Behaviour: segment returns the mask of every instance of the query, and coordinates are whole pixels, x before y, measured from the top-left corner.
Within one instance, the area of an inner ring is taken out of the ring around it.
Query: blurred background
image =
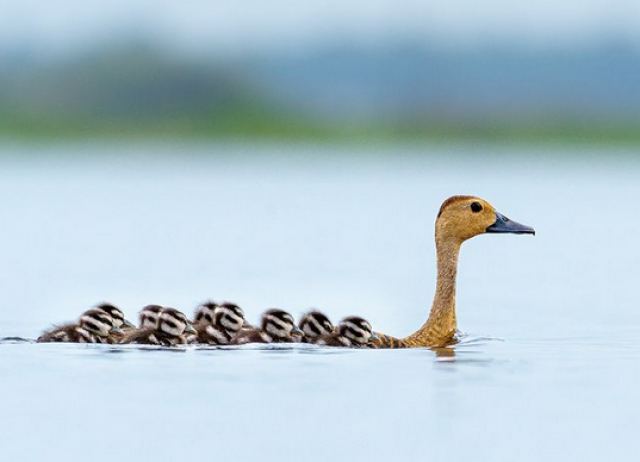
[[[15,138],[141,138],[173,137],[215,139],[224,138],[328,141],[481,140],[637,143],[640,136],[640,6],[634,0],[538,2],[523,5],[503,0],[488,0],[480,7],[473,2],[364,0],[295,2],[286,0],[200,1],[159,5],[151,0],[79,1],[48,1],[1,1],[0,32],[0,134]]]

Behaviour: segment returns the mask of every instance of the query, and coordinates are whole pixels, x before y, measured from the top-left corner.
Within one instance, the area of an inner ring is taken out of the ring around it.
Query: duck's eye
[[[482,211],[482,205],[478,202],[473,202],[470,207],[471,207],[472,212],[477,213],[481,211]]]

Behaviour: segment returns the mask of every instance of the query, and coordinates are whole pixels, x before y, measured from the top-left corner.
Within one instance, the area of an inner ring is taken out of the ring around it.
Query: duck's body
[[[231,343],[235,345],[239,345],[251,343],[292,343],[296,341],[295,336],[301,335],[301,331],[297,327],[292,316],[285,311],[278,309],[270,309],[262,315],[260,328],[254,328],[242,329],[234,338]]]
[[[96,343],[96,337],[76,323],[55,326],[48,331],[44,332],[37,340],[38,343],[65,342],[63,343]]]
[[[374,333],[369,322],[360,317],[354,316],[350,316],[342,320],[336,327],[334,332],[326,335],[321,336],[313,343],[323,346],[358,348],[368,347],[372,341],[378,338]]]
[[[44,332],[36,341],[40,343],[56,342],[77,343],[114,343],[114,336],[120,334],[121,330],[114,325],[114,321],[112,317],[104,311],[99,309],[91,309],[82,314],[77,323],[67,324],[56,326],[48,331]]]
[[[143,329],[138,329],[125,335],[119,343],[126,344],[152,345],[161,346],[169,346],[184,345],[190,343],[187,335],[168,335],[155,328],[147,328]]]
[[[437,217],[435,227],[435,236],[438,274],[433,304],[428,319],[422,327],[412,334],[404,338],[398,338],[378,333],[378,339],[371,345],[376,348],[441,347],[455,342],[457,332],[457,323],[455,306],[456,292],[456,279],[459,253],[463,242],[475,236],[486,233],[536,234],[533,228],[512,221],[497,212],[488,202],[474,196],[454,196],[443,202]]]
[[[170,346],[181,345],[189,343],[189,336],[196,332],[191,323],[185,315],[177,309],[168,307],[160,307],[159,313],[156,326],[148,326],[126,333],[120,342],[124,344],[142,344],[149,345]],[[154,312],[159,311],[154,308]],[[144,326],[144,321],[140,323]]]

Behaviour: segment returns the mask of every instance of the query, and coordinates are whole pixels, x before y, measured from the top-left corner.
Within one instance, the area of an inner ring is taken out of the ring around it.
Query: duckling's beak
[[[125,334],[124,333],[122,329],[118,327],[114,326],[110,329],[110,334],[121,335]]]
[[[375,341],[379,340],[380,337],[374,332],[372,332],[370,337],[370,341]]]
[[[192,334],[196,334],[197,332],[193,325],[189,324],[188,324],[185,329],[185,333]]]
[[[135,325],[129,321],[125,319],[122,325],[122,327],[127,328],[135,328]]]
[[[242,326],[242,329],[253,329],[254,327],[253,325],[248,322],[249,321],[244,320],[244,322]]]
[[[298,327],[294,325],[291,331],[291,334],[294,335],[303,335],[303,331]]]
[[[486,233],[503,233],[526,234],[531,234],[535,235],[535,230],[531,227],[521,224],[511,220],[505,216],[495,211],[496,221],[490,226],[486,229]]]

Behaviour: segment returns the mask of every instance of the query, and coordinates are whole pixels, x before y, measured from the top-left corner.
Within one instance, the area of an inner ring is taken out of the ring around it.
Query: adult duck
[[[373,348],[442,347],[455,342],[457,330],[455,298],[456,290],[456,280],[459,252],[462,244],[473,237],[487,233],[535,234],[534,229],[511,220],[496,211],[493,206],[483,199],[472,196],[453,196],[444,201],[437,216],[435,224],[435,239],[437,258],[437,279],[435,295],[428,319],[424,325],[414,333],[404,338],[396,338],[388,335],[378,334],[378,339],[370,343]]]

